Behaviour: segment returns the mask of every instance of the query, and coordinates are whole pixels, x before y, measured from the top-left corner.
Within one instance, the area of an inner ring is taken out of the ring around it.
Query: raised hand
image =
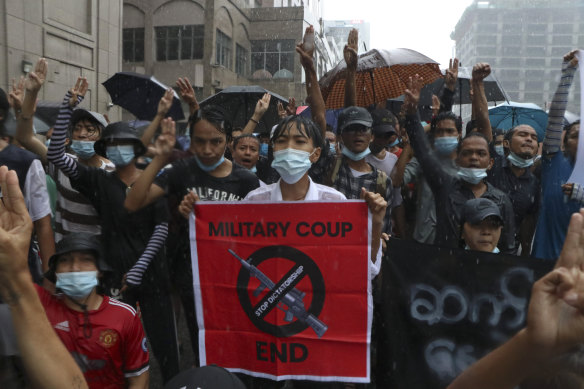
[[[405,108],[406,114],[414,114],[417,112],[420,95],[420,91],[422,87],[423,83],[423,78],[417,74],[413,77],[414,78],[410,77],[407,83],[407,88],[405,91],[405,96],[403,105]]]
[[[572,67],[577,67],[578,65],[578,59],[575,54],[579,51],[578,50],[574,50],[564,55],[563,59],[565,63],[566,62],[569,62],[569,66]]]
[[[26,91],[33,92],[38,92],[41,88],[46,80],[48,68],[48,64],[46,58],[39,58],[35,66],[34,71],[28,73],[25,83],[25,87]]]
[[[490,75],[491,71],[490,65],[487,63],[478,63],[473,66],[472,73],[472,78],[473,82],[482,82],[486,77]]]
[[[71,90],[70,88],[71,97],[69,101],[69,105],[72,109],[73,108],[79,103],[78,101],[78,97],[84,97],[88,89],[88,83],[86,78],[84,77],[78,77],[77,81],[75,85]]]
[[[172,106],[174,95],[173,89],[172,88],[168,88],[162,98],[160,99],[157,110],[157,115],[164,117]]]
[[[578,344],[584,342],[584,209],[572,215],[563,248],[556,265],[556,269],[534,284],[528,312],[528,319],[526,332],[531,342],[543,348],[542,351],[553,355],[561,353]]]
[[[277,109],[278,117],[281,119],[286,117],[287,115],[287,113],[282,104],[279,100],[277,103]]]
[[[314,27],[311,25],[306,28],[302,43],[297,44],[296,48],[296,52],[300,55],[300,62],[304,69],[309,69],[314,70],[313,53],[314,53],[315,45],[314,38],[315,40],[314,31]]]
[[[185,78],[177,78],[176,84],[179,88],[179,94],[182,100],[186,102],[192,109],[198,110],[199,106],[194,90],[188,78],[184,77]]]
[[[445,85],[449,90],[454,91],[456,87],[456,82],[458,78],[459,64],[459,60],[456,58],[449,60],[449,66],[447,70],[446,69],[445,80]]]
[[[357,70],[358,54],[358,29],[352,29],[349,34],[347,43],[344,48],[343,53],[345,61],[347,65],[347,69],[352,70]]]
[[[24,198],[20,188],[17,176],[15,171],[9,171],[6,166],[0,166],[0,184],[2,196],[2,200],[0,203],[0,277],[12,277],[21,272],[28,273],[27,254],[30,242],[33,225],[25,204]]]
[[[161,121],[161,134],[157,137],[153,147],[149,147],[149,150],[153,155],[167,157],[171,154],[173,149],[176,142],[175,129],[175,122],[170,118],[166,118]]]
[[[22,75],[17,83],[13,78],[10,92],[8,96],[9,104],[15,111],[15,112],[19,112],[21,110],[24,98],[24,86],[25,80]]]
[[[294,97],[290,97],[288,103],[288,104],[286,107],[286,111],[288,116],[295,115],[296,113],[296,102]]]
[[[385,216],[387,205],[387,201],[383,197],[383,196],[377,193],[368,191],[364,188],[361,188],[361,199],[365,200],[371,212],[373,218],[373,222],[380,222],[382,223]]]
[[[437,96],[433,94],[432,97],[432,107],[431,105],[432,115],[434,116],[438,115],[440,108],[440,100]]]
[[[257,103],[255,108],[253,117],[257,122],[263,116],[269,107],[271,96],[269,93],[265,93],[261,99],[259,99]]]

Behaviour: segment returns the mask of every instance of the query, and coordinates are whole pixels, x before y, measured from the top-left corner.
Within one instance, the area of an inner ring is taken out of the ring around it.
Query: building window
[[[295,40],[259,40],[257,41],[252,41],[252,74],[260,74],[259,72],[263,71],[262,75],[268,72],[273,76],[277,78],[293,78],[294,59],[295,49]]]
[[[144,62],[144,28],[124,28],[123,31],[123,60],[126,62]]]
[[[248,51],[243,47],[238,44],[236,44],[236,58],[235,69],[236,73],[242,76],[246,76],[247,74],[248,55]]]
[[[232,48],[231,38],[217,29],[216,34],[216,64],[221,65],[227,68],[231,69],[231,56]]]
[[[182,26],[165,26],[155,27],[156,39],[156,61],[203,59],[204,29],[204,25],[184,25]]]

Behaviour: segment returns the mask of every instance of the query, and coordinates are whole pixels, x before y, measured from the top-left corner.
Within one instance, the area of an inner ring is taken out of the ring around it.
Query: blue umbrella
[[[543,141],[548,119],[548,114],[538,106],[532,103],[505,102],[494,107],[489,108],[489,119],[493,128],[499,128],[506,131],[520,124],[524,124],[529,125],[535,129],[538,135],[538,141]]]
[[[325,113],[325,117],[326,123],[332,127],[335,134],[337,133],[337,127],[338,117],[340,113],[345,109],[343,108],[339,109],[326,109]],[[308,118],[312,118],[312,115],[310,107],[305,108],[299,115]]]
[[[156,115],[159,102],[168,87],[160,82],[155,77],[131,72],[118,72],[102,83],[110,95],[113,103],[120,106],[128,111],[141,120],[153,120]],[[175,121],[185,119],[179,97],[174,91],[174,96],[172,105],[167,114]]]

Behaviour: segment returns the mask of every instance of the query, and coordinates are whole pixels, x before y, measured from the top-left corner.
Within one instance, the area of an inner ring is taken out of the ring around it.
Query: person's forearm
[[[88,388],[80,369],[55,332],[48,320],[38,295],[34,287],[29,272],[25,271],[15,275],[11,275],[2,280],[3,287],[2,299],[9,305],[13,322],[21,358],[27,373],[27,377],[34,388]]]
[[[561,140],[563,128],[563,120],[568,101],[569,90],[572,84],[575,72],[577,68],[573,66],[570,66],[569,62],[564,62],[562,66],[562,73],[560,81],[552,100],[549,110],[548,123],[543,144],[543,154],[552,154],[558,152],[561,147]]]
[[[242,131],[242,135],[249,135],[253,134],[259,123],[259,119],[254,118],[256,117],[255,112],[254,114],[250,120],[248,121],[246,125]]]
[[[54,127],[50,145],[47,151],[47,159],[60,169],[71,178],[75,179],[78,175],[77,162],[68,156],[65,152],[65,142],[67,138],[67,132],[73,111],[73,109],[69,104],[69,100],[72,96],[71,92],[67,92],[61,105],[56,123]],[[83,100],[83,96],[78,96],[78,104]]]
[[[520,256],[529,257],[531,252],[531,244],[535,231],[537,219],[536,218],[536,213],[525,216],[521,224],[519,231],[519,239],[521,246],[522,251]]]
[[[412,158],[411,147],[408,142],[404,147],[392,172],[390,176],[394,187],[401,187],[403,183],[403,180],[406,167],[408,163]]]
[[[124,207],[130,212],[134,212],[146,206],[151,202],[155,200],[149,193],[155,179],[160,170],[162,170],[167,163],[169,157],[157,155],[140,175],[128,192],[127,196],[124,203]]]
[[[439,97],[440,101],[440,105],[439,112],[447,112],[452,110],[452,107],[454,102],[454,98],[455,90],[452,90],[446,87],[442,90],[441,96]]]
[[[375,221],[375,219],[372,223],[371,247],[371,259],[372,263],[376,263],[377,258],[377,254],[380,248],[381,242],[381,237],[383,225],[383,221]]]
[[[33,119],[35,111],[35,107],[38,91],[34,90],[27,90],[24,97],[20,115],[17,115],[17,124],[15,138],[28,150],[38,155],[39,155],[44,165],[46,163],[47,147],[39,140],[34,136],[33,125]]]
[[[141,138],[141,142],[143,143],[146,148],[150,145],[156,131],[159,128],[161,120],[163,119],[163,115],[157,113],[156,115],[144,132]]]
[[[472,365],[466,370],[449,385],[447,389],[465,389],[469,388],[478,389],[497,389],[514,388],[537,369],[543,358],[540,351],[530,344],[526,335],[525,330],[522,330],[510,340]]]
[[[128,389],[147,389],[149,386],[149,371],[146,371],[139,376],[137,377],[132,377],[128,379]]]
[[[347,67],[346,74],[345,87],[344,106],[347,107],[356,105],[356,84],[355,80],[356,76],[356,70],[348,69]]]
[[[127,272],[126,282],[133,286],[137,286],[141,285],[144,274],[152,260],[154,259],[164,244],[168,235],[168,223],[161,223],[156,226],[152,235],[143,253],[133,267]]]
[[[49,259],[55,252],[55,243],[53,231],[51,224],[51,215],[49,214],[42,218],[35,221],[34,226],[38,241],[39,245],[42,262],[42,270],[44,274],[48,270],[48,263]]]
[[[475,115],[474,120],[476,120],[477,128],[478,132],[479,132],[486,136],[489,142],[493,141],[492,140],[492,130],[489,118],[488,109],[488,104],[484,88],[484,84],[482,80],[480,81],[473,81],[473,86],[472,109]]]
[[[326,130],[326,113],[325,104],[318,81],[316,72],[314,68],[308,68],[304,67],[306,83],[307,97],[311,111],[313,121],[319,126],[323,139],[325,138]]]

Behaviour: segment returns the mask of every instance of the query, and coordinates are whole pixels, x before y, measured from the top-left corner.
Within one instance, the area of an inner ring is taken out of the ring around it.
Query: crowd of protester
[[[38,94],[46,79],[49,64],[41,57],[32,72],[12,85],[7,94],[0,88],[0,166],[3,201],[0,207],[0,276],[5,280],[0,307],[0,371],[29,371],[29,378],[1,373],[0,379],[15,386],[60,379],[51,371],[35,372],[36,365],[57,358],[63,359],[63,379],[86,385],[48,328],[46,318],[80,369],[89,388],[149,387],[149,344],[166,383],[179,373],[179,354],[175,317],[182,310],[191,339],[180,339],[198,355],[198,338],[187,219],[198,201],[296,201],[364,199],[372,213],[371,275],[381,273],[381,257],[390,236],[432,245],[522,256],[559,262],[559,268],[536,284],[527,328],[497,355],[470,371],[461,380],[481,380],[490,369],[501,369],[501,377],[507,377],[501,363],[521,352],[537,351],[546,335],[537,319],[552,310],[546,295],[556,296],[555,305],[568,304],[581,310],[581,269],[575,264],[584,261],[582,213],[584,190],[580,184],[568,182],[577,156],[579,121],[566,124],[564,118],[568,93],[579,63],[573,51],[563,58],[561,79],[553,98],[542,148],[535,129],[526,124],[496,130],[490,124],[483,81],[492,71],[488,64],[478,63],[472,68],[472,119],[463,131],[462,119],[451,111],[457,84],[458,60],[450,61],[443,91],[435,98],[434,116],[428,125],[421,124],[418,108],[423,79],[414,74],[409,80],[401,112],[393,113],[384,106],[356,107],[355,75],[357,71],[356,30],[352,32],[344,53],[346,65],[345,106],[334,129],[326,123],[325,108],[314,65],[310,26],[304,41],[296,47],[305,74],[307,98],[312,118],[297,115],[293,97],[285,107],[278,103],[279,123],[269,123],[270,132],[257,134],[258,125],[269,107],[271,95],[265,94],[244,128],[233,128],[224,106],[199,106],[189,79],[177,78],[177,90],[189,109],[187,148],[178,146],[175,121],[166,117],[174,95],[170,88],[159,102],[156,116],[141,134],[126,121],[111,123],[102,114],[78,107],[88,90],[88,81],[80,76],[64,94],[49,142],[34,134],[33,119]],[[47,313],[23,325],[22,301]],[[31,334],[51,351],[30,360]],[[276,387],[274,381],[241,377],[250,389]],[[562,345],[584,337],[580,326],[577,335],[559,337]],[[35,285],[18,281],[23,273],[30,274]],[[312,387],[310,382],[286,383],[296,388]],[[335,383],[327,387],[351,387],[351,384]],[[376,302],[390,297],[376,295]]]

